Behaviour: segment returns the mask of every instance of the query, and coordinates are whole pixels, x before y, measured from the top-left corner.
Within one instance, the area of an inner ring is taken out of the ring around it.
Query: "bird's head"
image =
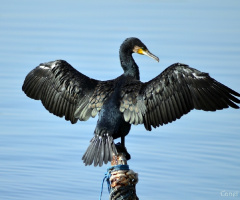
[[[146,46],[146,45],[142,43],[139,39],[134,37],[130,37],[125,40],[121,46],[122,50],[123,49],[132,51],[129,53],[137,53],[143,55],[145,55],[159,62],[159,58],[150,52]]]

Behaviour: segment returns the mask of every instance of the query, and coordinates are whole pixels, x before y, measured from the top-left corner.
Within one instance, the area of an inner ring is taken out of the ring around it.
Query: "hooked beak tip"
[[[149,51],[145,51],[143,54],[157,61],[158,62],[159,62],[159,58],[153,54]]]

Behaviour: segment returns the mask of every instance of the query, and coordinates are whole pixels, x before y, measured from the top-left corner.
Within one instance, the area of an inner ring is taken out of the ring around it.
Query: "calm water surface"
[[[118,50],[120,45],[125,38],[132,36],[138,37],[147,45],[150,51],[160,57],[160,63],[139,55],[133,55],[140,68],[141,80],[146,81],[156,76],[166,67],[175,62],[183,62],[202,71],[208,72],[219,81],[240,92],[240,3],[236,1],[219,2],[219,1],[151,1],[122,1],[114,4],[110,1],[84,1],[12,1],[2,1],[0,9],[0,145],[0,200],[45,200],[56,199],[61,200],[98,199],[102,179],[108,166],[98,167],[85,167],[80,159],[88,145],[93,133],[97,118],[72,125],[64,120],[48,113],[40,102],[27,98],[21,90],[22,83],[27,73],[40,63],[57,59],[65,59],[83,73],[91,77],[103,80],[115,78],[122,73],[119,63]],[[228,109],[214,113],[194,111],[173,123],[148,132],[141,126],[133,126],[130,134],[126,139],[126,145],[133,158],[129,162],[130,168],[139,173],[139,182],[137,186],[137,193],[140,199],[154,200],[165,199],[175,200],[184,199],[204,199],[219,200],[240,199],[240,110]],[[102,199],[108,199],[107,189],[105,185]],[[226,196],[235,193],[235,197]]]

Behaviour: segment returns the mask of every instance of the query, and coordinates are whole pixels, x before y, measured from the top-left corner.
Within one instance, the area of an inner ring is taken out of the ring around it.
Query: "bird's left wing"
[[[176,63],[167,68],[160,74],[149,82],[143,83],[139,81],[132,82],[130,81],[122,90],[122,96],[120,108],[120,111],[124,113],[124,120],[132,124],[140,124],[144,123],[146,129],[151,131],[151,126],[155,128],[161,125],[169,123],[178,119],[183,115],[195,108],[206,111],[214,111],[229,107],[230,106],[234,108],[240,108],[234,103],[240,103],[240,100],[234,96],[240,96],[240,94],[231,89],[212,78],[206,73],[201,72],[184,64]]]
[[[79,72],[75,69],[69,64],[65,61],[61,60],[57,60],[51,62],[43,63],[38,66],[34,69],[26,76],[22,89],[28,97],[38,100],[42,100],[42,103],[49,112],[61,117],[65,116],[65,120],[69,120],[73,123],[76,123],[78,119],[82,121],[89,119],[89,117],[95,117],[97,113],[101,108],[104,102],[114,89],[114,81],[100,81],[92,79],[85,75]]]

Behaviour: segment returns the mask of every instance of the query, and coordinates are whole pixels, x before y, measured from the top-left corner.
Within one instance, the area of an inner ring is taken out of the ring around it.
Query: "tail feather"
[[[91,139],[90,144],[83,156],[82,159],[85,164],[86,165],[90,165],[94,163],[94,166],[98,166],[96,165],[102,166],[104,162],[106,165],[110,160],[111,162],[113,154],[117,155],[117,151],[111,135],[107,134],[100,134],[102,135],[95,134],[95,136]]]
[[[104,152],[105,152],[104,159],[104,163],[106,164],[108,161],[108,159],[111,154],[110,155],[110,150],[107,139],[105,142],[104,149],[105,147]]]
[[[89,163],[85,165],[91,165],[93,162],[93,158],[95,157],[91,156],[89,156],[93,154],[93,152],[92,152],[94,149],[95,144],[96,140],[92,140],[95,138],[92,138],[90,142],[90,144],[82,158],[83,161],[84,159],[84,163]]]

